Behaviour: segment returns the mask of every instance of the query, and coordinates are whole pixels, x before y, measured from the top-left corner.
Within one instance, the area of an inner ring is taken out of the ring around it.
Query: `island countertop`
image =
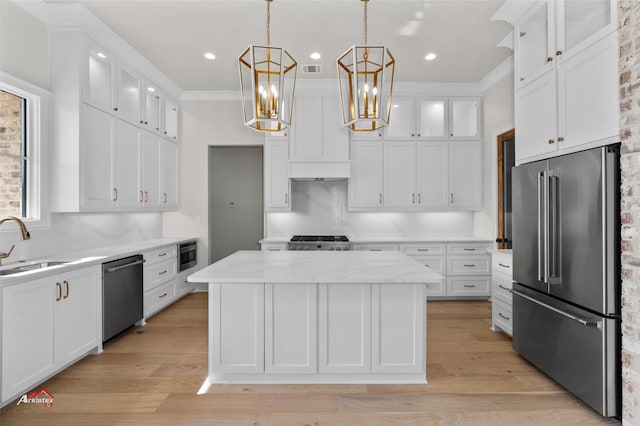
[[[331,251],[286,251],[276,252],[254,251],[239,251],[187,277],[189,282],[220,283],[330,283],[356,284],[369,283],[396,283],[400,284],[439,283],[444,277],[408,256],[399,252],[389,251],[374,252],[356,251],[335,252]]]

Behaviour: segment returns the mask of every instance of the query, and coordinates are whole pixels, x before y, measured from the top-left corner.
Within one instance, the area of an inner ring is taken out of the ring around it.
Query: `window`
[[[10,215],[19,217],[26,221],[30,229],[48,226],[48,221],[42,220],[49,217],[44,210],[46,199],[45,181],[41,178],[46,175],[42,138],[46,136],[46,107],[49,98],[47,92],[0,71],[0,217]],[[0,231],[9,230],[11,226],[5,226]]]

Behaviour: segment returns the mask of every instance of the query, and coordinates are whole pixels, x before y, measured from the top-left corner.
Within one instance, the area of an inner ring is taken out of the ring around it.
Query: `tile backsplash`
[[[266,214],[266,238],[288,237],[295,234],[343,234],[353,238],[382,237],[424,237],[428,238],[449,237],[465,237],[473,235],[473,212],[350,212],[347,208],[347,180],[301,181],[296,179],[292,183],[292,212],[274,212]]]

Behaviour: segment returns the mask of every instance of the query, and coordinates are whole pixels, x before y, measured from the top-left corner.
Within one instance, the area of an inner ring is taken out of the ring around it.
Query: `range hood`
[[[351,177],[350,170],[350,160],[295,160],[289,162],[289,178],[303,180],[326,179],[347,179]]]

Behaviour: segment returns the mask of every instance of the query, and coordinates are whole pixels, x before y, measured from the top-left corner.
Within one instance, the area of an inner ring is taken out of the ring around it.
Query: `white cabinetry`
[[[512,257],[511,253],[505,252],[493,252],[492,257],[492,329],[496,331],[502,331],[511,336],[512,334],[512,295],[511,291],[513,282],[512,261]]]
[[[384,207],[397,208],[413,208],[416,204],[416,151],[415,142],[411,141],[384,141],[383,146],[384,150],[383,155],[384,162],[383,173],[383,203]]]
[[[89,212],[110,211],[169,210],[177,207],[177,184],[173,188],[174,194],[167,193],[166,204],[160,188],[166,165],[172,168],[166,172],[175,176],[177,163],[160,162],[160,129],[169,129],[165,139],[177,142],[177,105],[136,71],[78,30],[52,30],[50,34],[51,56],[51,84],[53,92],[51,162],[51,202],[53,211]],[[167,177],[167,182],[175,181],[174,177]]]
[[[351,178],[348,183],[348,192],[349,208],[353,210],[358,209],[380,208],[383,204],[383,149],[381,141],[359,141],[351,141]]]
[[[446,277],[447,275],[446,248],[446,244],[411,244],[409,245],[403,245],[402,249],[405,254],[411,257],[440,274],[445,278],[439,283],[430,283],[426,284],[426,294],[427,298],[433,296],[443,297],[447,295]]]
[[[489,244],[481,243],[447,244],[447,295],[452,296],[491,296],[491,291],[490,284],[491,266],[490,264],[491,260],[490,255],[486,251]]]
[[[579,1],[568,0],[564,1],[541,1],[515,21],[514,27],[515,99],[517,137],[516,142],[516,161],[520,163],[614,142],[618,139],[618,73],[617,64],[618,50],[615,29],[615,2],[607,0]]]
[[[95,266],[5,287],[2,291],[2,400],[3,404],[27,391],[45,379],[99,346],[101,342],[100,323],[101,314],[100,279],[99,267]]]
[[[265,211],[291,211],[291,206],[290,200],[291,184],[288,175],[288,157],[289,149],[287,140],[271,139],[265,141],[264,151],[265,189],[264,187],[265,199]]]
[[[416,135],[419,140],[441,140],[445,139],[456,140],[479,139],[481,134],[480,118],[481,114],[481,97],[421,97],[416,100],[417,104]]]
[[[160,191],[162,207],[163,210],[173,209],[177,209],[179,202],[178,194],[179,172],[179,145],[167,140],[160,140],[161,150],[160,154],[161,158],[161,174]]]
[[[287,244],[288,243],[284,242],[263,243],[265,242],[261,243],[261,250],[264,251],[286,251],[287,249]]]
[[[175,244],[163,246],[147,251],[143,253],[145,263],[144,266],[144,318],[147,318],[176,300],[179,295],[176,289],[177,259],[177,248]]]
[[[289,176],[295,178],[343,178],[350,176],[349,147],[349,136],[348,129],[340,124],[341,117],[339,97],[316,94],[297,95],[294,105],[294,115],[295,119],[290,132]]]

